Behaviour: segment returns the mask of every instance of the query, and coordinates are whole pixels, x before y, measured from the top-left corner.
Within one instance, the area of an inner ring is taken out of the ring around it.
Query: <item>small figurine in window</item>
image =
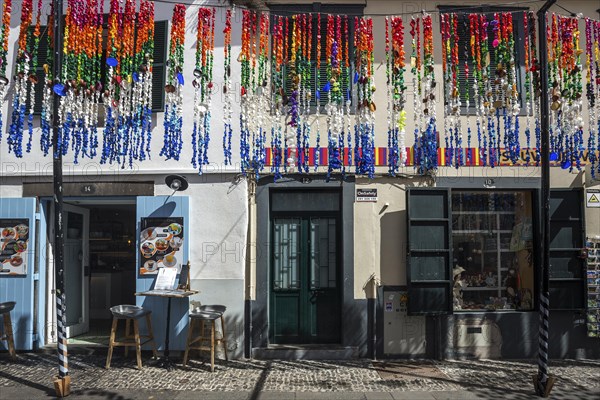
[[[506,287],[507,297],[510,299],[511,303],[515,304],[516,297],[518,293],[519,288],[518,287],[518,278],[516,270],[514,267],[509,267],[508,274],[504,282],[504,286]]]
[[[459,310],[463,309],[463,296],[462,289],[467,287],[467,283],[462,278],[462,273],[466,270],[458,265],[453,268],[453,277],[454,281],[453,292],[453,306],[454,310]]]

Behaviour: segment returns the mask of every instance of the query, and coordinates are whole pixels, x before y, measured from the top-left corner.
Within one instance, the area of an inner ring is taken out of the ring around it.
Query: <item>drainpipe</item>
[[[542,233],[541,260],[542,274],[539,293],[539,338],[538,361],[538,372],[535,387],[538,396],[547,397],[552,387],[554,378],[548,376],[548,365],[549,313],[549,255],[550,233],[550,199],[549,136],[548,74],[547,68],[548,64],[546,27],[546,13],[557,0],[547,0],[537,13],[539,32],[539,63],[541,79],[540,83],[541,89],[541,158],[542,164],[541,175],[542,179],[541,186],[541,198],[543,205],[542,210],[541,227]]]
[[[248,359],[252,358],[252,342],[253,329],[252,302],[255,297],[256,246],[256,219],[255,215],[256,209],[256,181],[252,178],[247,179],[248,189],[248,218],[247,237],[245,266],[246,270],[246,282],[244,315],[245,319],[244,348],[244,356]]]

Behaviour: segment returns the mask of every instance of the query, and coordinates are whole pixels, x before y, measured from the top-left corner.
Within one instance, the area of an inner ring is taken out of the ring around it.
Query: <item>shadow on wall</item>
[[[384,213],[380,220],[380,273],[382,285],[406,285],[406,258],[407,244],[406,225],[407,215],[406,210]]]

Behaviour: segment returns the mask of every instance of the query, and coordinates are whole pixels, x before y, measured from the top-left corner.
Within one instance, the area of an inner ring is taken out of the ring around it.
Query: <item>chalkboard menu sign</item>
[[[26,275],[27,269],[27,253],[29,245],[29,219],[0,219],[0,275]]]
[[[183,217],[159,218],[148,217],[141,219],[141,228],[139,244],[140,258],[140,275],[151,274],[157,274],[159,268],[177,268],[180,272],[183,261],[184,229],[184,222]]]

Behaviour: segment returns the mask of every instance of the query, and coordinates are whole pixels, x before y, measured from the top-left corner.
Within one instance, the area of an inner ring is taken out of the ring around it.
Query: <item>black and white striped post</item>
[[[542,253],[540,258],[542,271],[539,289],[539,338],[538,361],[538,373],[534,381],[536,394],[542,397],[547,397],[552,387],[554,378],[549,377],[548,372],[549,311],[549,255],[550,233],[550,207],[549,126],[548,81],[548,62],[546,28],[546,13],[557,0],[547,0],[537,13],[539,32],[539,57],[541,98],[541,159],[542,163],[541,176],[541,200],[543,204],[541,221],[542,241]]]
[[[60,97],[54,92],[52,121],[53,129],[53,178],[54,196],[53,200],[54,210],[54,250],[55,287],[58,341],[57,349],[59,361],[59,374],[54,383],[57,396],[64,397],[70,395],[70,379],[68,365],[67,332],[66,321],[66,305],[64,255],[63,204],[63,184],[62,153],[59,147],[59,115]],[[53,50],[53,77],[56,83],[60,76],[62,68],[63,46],[63,0],[52,0],[53,11],[53,31],[54,35]]]

